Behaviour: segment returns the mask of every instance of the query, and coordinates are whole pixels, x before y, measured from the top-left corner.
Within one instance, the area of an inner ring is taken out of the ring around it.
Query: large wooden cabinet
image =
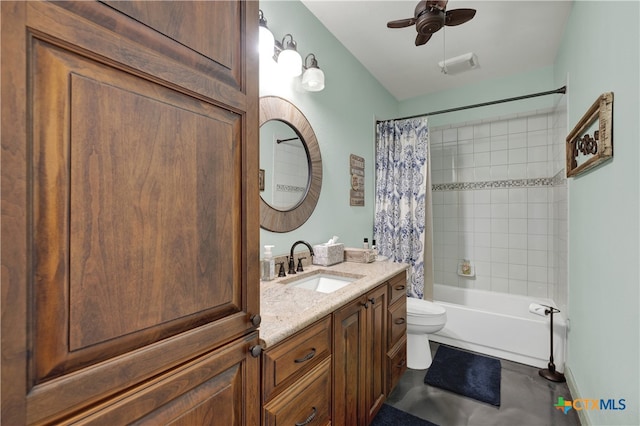
[[[152,423],[241,425],[260,423],[258,336],[259,315],[258,234],[258,179],[257,2],[2,2],[2,397],[1,420],[3,424],[90,423],[102,424]]]

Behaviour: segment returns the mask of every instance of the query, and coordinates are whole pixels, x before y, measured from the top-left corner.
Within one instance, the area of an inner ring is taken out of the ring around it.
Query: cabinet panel
[[[244,339],[208,354],[157,378],[79,416],[71,418],[57,424],[153,424],[176,425],[201,425],[210,424],[239,425],[257,424],[259,417],[259,392],[244,385],[247,379],[258,374],[259,368],[259,358],[252,357],[249,353],[249,347],[258,343],[257,332]]]
[[[363,307],[366,299],[361,298],[334,312],[334,346],[333,355],[334,365],[333,370],[334,380],[333,403],[333,424],[349,426],[361,424],[364,420],[365,404],[364,388],[365,384],[365,370],[366,327],[366,313]]]
[[[241,221],[236,212],[241,208],[240,193],[224,189],[240,178],[240,116],[194,100],[125,73],[107,68],[36,40],[33,50],[37,73],[34,83],[34,169],[34,196],[35,298],[35,384],[73,371],[90,362],[95,363],[242,310],[240,257]],[[242,328],[224,332],[227,336],[244,332]],[[220,240],[228,242],[224,250],[216,246]],[[216,209],[215,205],[227,205],[231,209]],[[61,89],[51,94],[50,87]],[[109,120],[94,119],[108,116]]]
[[[388,347],[390,348],[394,346],[400,339],[406,335],[407,324],[406,321],[406,298],[404,299],[400,299],[393,305],[389,307],[389,326]]]
[[[401,298],[406,296],[406,272],[403,272],[393,277],[389,280],[389,287],[390,299],[389,303],[390,305],[394,303]]]
[[[290,384],[316,364],[331,354],[332,343],[331,338],[331,317],[329,316],[310,326],[273,348],[263,352],[263,397],[266,402],[274,395],[280,392],[282,388]]]
[[[270,426],[281,425],[285,426],[310,424],[315,425],[326,425],[331,424],[331,358],[328,357],[301,380],[266,405],[264,411],[264,424]]]
[[[368,341],[366,345],[366,349],[369,353],[366,357],[366,366],[364,371],[365,377],[365,385],[364,389],[366,396],[366,424],[370,423],[381,407],[386,397],[387,373],[387,320],[388,316],[387,311],[387,286],[383,285],[367,295],[368,300],[370,304],[365,310],[367,317],[367,335]]]
[[[407,369],[406,334],[390,351],[388,358],[388,363],[387,367],[388,371],[388,393],[392,392],[403,374]]]

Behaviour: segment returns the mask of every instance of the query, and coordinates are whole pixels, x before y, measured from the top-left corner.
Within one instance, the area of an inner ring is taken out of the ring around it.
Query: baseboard
[[[572,400],[579,399],[581,398],[575,379],[569,366],[565,364],[565,369],[564,373],[569,390],[571,394]],[[589,418],[587,414],[587,410],[577,410],[578,417],[581,425],[586,426],[593,425]]]

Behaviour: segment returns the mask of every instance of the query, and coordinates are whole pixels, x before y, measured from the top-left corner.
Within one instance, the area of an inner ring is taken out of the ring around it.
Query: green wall
[[[289,100],[301,110],[315,131],[320,147],[323,163],[323,180],[321,194],[316,208],[309,220],[296,230],[286,233],[275,233],[260,229],[261,249],[266,244],[275,244],[274,255],[288,253],[292,243],[301,239],[313,244],[325,242],[334,235],[338,235],[345,246],[360,247],[365,236],[371,239],[373,226],[374,144],[376,119],[397,116],[397,102],[372,76],[299,1],[262,1],[260,5],[270,29],[278,41],[288,33],[292,34],[298,45],[298,50],[304,59],[308,53],[316,54],[319,66],[325,72],[326,88],[320,92],[307,92],[299,87],[299,79],[292,81],[279,79],[268,73],[269,66],[261,63],[260,96],[275,95]],[[354,154],[365,158],[365,207],[351,207],[349,201],[350,178],[349,167],[349,154]]]
[[[591,410],[580,412],[589,424],[640,424],[639,388],[640,384],[639,317],[639,182],[639,147],[640,11],[639,3],[621,1],[594,2],[576,1],[573,7],[556,63],[555,81],[568,80],[568,128],[572,129],[584,113],[602,92],[614,91],[613,160],[588,173],[569,180],[569,301],[571,322],[568,345],[568,368],[575,387],[574,398],[626,399],[625,411]]]

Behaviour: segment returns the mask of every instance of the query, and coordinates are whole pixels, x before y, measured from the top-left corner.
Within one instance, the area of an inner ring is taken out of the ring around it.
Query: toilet
[[[445,308],[437,304],[430,301],[408,297],[407,302],[407,368],[420,370],[427,369],[432,364],[432,359],[428,336],[439,331],[444,327],[447,318]]]

